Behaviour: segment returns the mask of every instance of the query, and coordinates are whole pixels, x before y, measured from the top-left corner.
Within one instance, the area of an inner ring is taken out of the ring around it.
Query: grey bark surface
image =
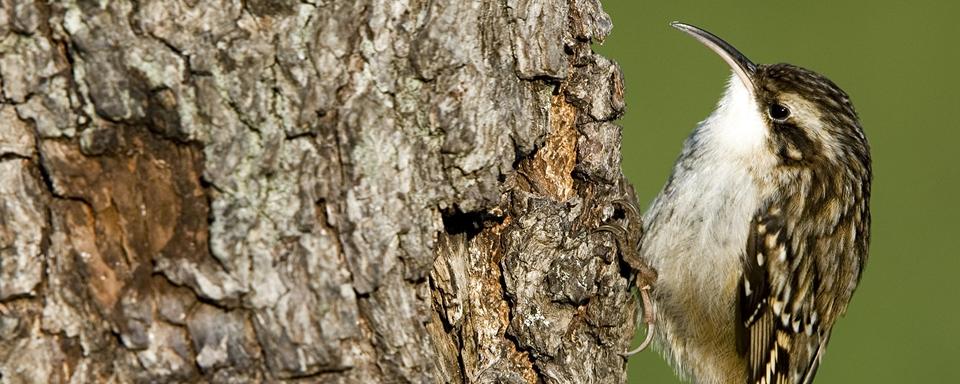
[[[630,290],[631,271],[608,234],[594,230],[603,223],[622,219],[611,202],[632,196],[619,168],[620,128],[613,123],[624,111],[620,67],[591,50],[612,28],[597,0],[410,1],[62,1],[0,0],[0,376],[4,382],[268,382],[297,379],[310,382],[620,383],[626,380],[624,352],[633,336],[637,303]]]

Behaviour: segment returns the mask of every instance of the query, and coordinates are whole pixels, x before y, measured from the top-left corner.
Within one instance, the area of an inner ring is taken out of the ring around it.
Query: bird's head
[[[847,94],[831,81],[818,73],[789,64],[755,64],[730,44],[707,31],[687,24],[673,22],[672,26],[690,35],[719,55],[732,69],[734,74],[727,92],[718,109],[711,119],[720,120],[711,122],[725,131],[717,133],[727,149],[735,151],[762,152],[778,166],[799,167],[834,166],[853,161],[869,168],[869,149],[856,112]]]

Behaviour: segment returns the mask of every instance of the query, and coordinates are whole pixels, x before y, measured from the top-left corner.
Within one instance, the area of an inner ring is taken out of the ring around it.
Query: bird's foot
[[[622,210],[624,214],[623,221],[627,224],[625,226],[619,223],[608,223],[598,226],[597,231],[609,232],[613,237],[621,254],[626,262],[636,271],[644,264],[640,258],[638,252],[643,230],[640,213],[635,204],[626,200],[620,199],[612,201],[613,205]]]
[[[642,234],[642,225],[639,210],[634,203],[626,200],[614,200],[614,204],[623,210],[626,226],[619,224],[606,224],[599,226],[597,230],[611,233],[623,258],[636,274],[634,283],[640,294],[644,313],[642,318],[647,330],[644,341],[636,348],[621,354],[625,357],[629,357],[646,349],[651,344],[655,323],[655,318],[653,310],[653,303],[650,297],[649,292],[657,277],[656,271],[643,262],[639,255],[639,247]]]

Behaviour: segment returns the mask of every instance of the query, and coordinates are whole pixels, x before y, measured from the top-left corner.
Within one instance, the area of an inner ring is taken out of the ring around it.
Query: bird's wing
[[[740,285],[739,303],[741,351],[747,359],[748,384],[787,384],[810,383],[819,364],[821,353],[828,339],[829,330],[821,330],[822,308],[832,312],[831,298],[818,297],[820,281],[816,257],[805,254],[806,250],[819,248],[809,242],[808,236],[786,220],[778,207],[767,207],[756,214],[752,221],[744,254],[743,278]]]

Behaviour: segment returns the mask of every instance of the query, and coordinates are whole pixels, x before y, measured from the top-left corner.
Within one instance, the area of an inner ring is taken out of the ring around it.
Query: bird
[[[652,312],[654,345],[682,378],[697,384],[731,383],[766,384],[809,383],[813,380],[838,317],[844,314],[859,283],[868,257],[871,219],[869,205],[872,175],[870,148],[859,118],[847,93],[821,74],[792,64],[755,64],[724,40],[703,29],[675,21],[670,25],[694,38],[725,60],[733,72],[714,111],[694,129],[684,142],[669,179],[643,215],[638,257],[655,272],[656,282],[648,286],[651,304],[643,309]]]

